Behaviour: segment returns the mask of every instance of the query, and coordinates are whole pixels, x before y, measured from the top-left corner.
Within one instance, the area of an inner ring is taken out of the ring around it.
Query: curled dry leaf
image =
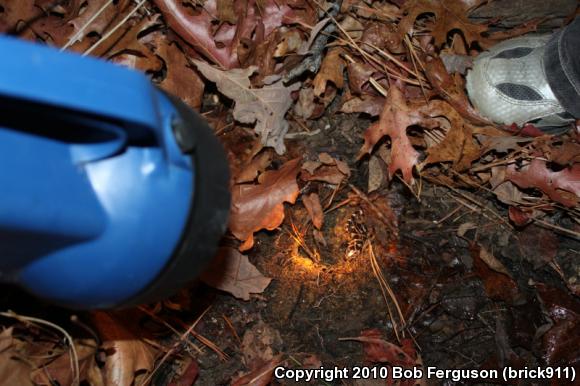
[[[222,94],[235,101],[235,107],[233,113],[234,119],[242,123],[251,124],[256,124],[255,131],[259,134],[263,144],[274,148],[279,155],[285,153],[284,137],[288,131],[288,123],[285,119],[285,114],[292,104],[291,92],[296,90],[301,86],[297,83],[288,87],[284,86],[281,80],[258,89],[251,88],[250,77],[256,70],[255,66],[244,69],[234,69],[227,71],[221,71],[199,60],[193,60],[199,71],[209,80],[215,83]]]
[[[575,164],[571,167],[556,172],[549,169],[545,161],[535,158],[529,164],[518,170],[515,165],[509,165],[507,169],[506,178],[514,183],[521,188],[537,188],[549,196],[554,201],[568,207],[575,207],[578,203],[580,195],[580,164]]]
[[[250,263],[247,257],[235,249],[231,248],[220,248],[217,254],[201,277],[203,282],[213,287],[227,292],[240,299],[249,300],[252,293],[262,293],[269,284],[271,279],[264,276],[259,272],[255,266]]]
[[[91,313],[91,318],[102,342],[101,348],[106,354],[105,364],[103,370],[105,384],[109,386],[122,386],[134,384],[139,384],[139,378],[148,373],[153,369],[154,361],[154,356],[150,346],[143,342],[137,334],[135,320],[131,320],[128,315],[121,317],[122,313],[114,313],[99,311]],[[137,373],[142,374],[137,377]],[[130,323],[126,319],[130,320]]]
[[[321,205],[319,196],[315,192],[310,194],[302,196],[302,201],[314,225],[317,229],[321,229],[323,224],[324,217],[324,213]]]
[[[238,184],[233,187],[232,196],[232,207],[229,228],[238,239],[244,241],[244,245],[239,249],[246,250],[253,246],[253,233],[262,229],[273,230],[281,224],[284,218],[284,202],[294,203],[299,193],[296,178],[300,170],[300,159],[294,159],[286,163],[278,170],[267,171],[261,174],[258,179],[258,184]]]

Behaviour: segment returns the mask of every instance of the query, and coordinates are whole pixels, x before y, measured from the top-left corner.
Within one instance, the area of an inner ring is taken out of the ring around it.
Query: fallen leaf
[[[319,70],[313,81],[314,91],[315,96],[320,97],[325,91],[327,87],[327,83],[330,82],[338,89],[342,89],[344,84],[344,75],[343,75],[345,64],[341,56],[343,52],[343,48],[333,48],[325,55]]]
[[[285,119],[285,114],[292,104],[291,93],[301,86],[297,83],[288,87],[284,86],[281,80],[259,89],[251,88],[250,77],[256,70],[255,66],[244,69],[234,69],[227,71],[221,71],[199,60],[193,60],[199,71],[209,80],[217,84],[219,91],[236,103],[233,113],[234,119],[242,123],[251,124],[256,123],[255,131],[259,134],[264,145],[273,147],[279,155],[285,153],[284,137],[288,131],[288,123]]]
[[[368,64],[364,63],[354,62],[348,64],[347,69],[348,76],[349,88],[352,94],[361,96],[363,93],[363,87],[368,84],[370,77],[377,71]]]
[[[157,43],[157,54],[162,58],[165,63],[166,69],[165,77],[159,85],[164,90],[178,97],[193,109],[199,111],[205,87],[205,85],[199,74],[190,66],[184,52],[178,47],[176,43],[170,44],[165,38]]]
[[[272,170],[262,173],[258,179],[258,184],[239,184],[234,186],[232,190],[232,206],[229,227],[236,238],[245,242],[243,250],[251,248],[253,244],[253,233],[262,229],[273,230],[281,224],[284,218],[284,202],[294,203],[299,193],[296,178],[300,170],[300,158],[286,162],[279,170]]]
[[[346,100],[342,105],[339,112],[348,113],[365,113],[371,116],[379,116],[385,104],[385,98],[381,96],[376,96],[367,94],[360,97],[354,97]]]
[[[334,158],[327,153],[323,152],[318,155],[319,161],[308,161],[302,166],[303,171],[301,174],[301,179],[305,181],[316,181],[325,182],[333,185],[337,185],[341,183],[350,176],[350,169],[345,162]]]
[[[140,378],[143,377],[153,369],[154,361],[154,356],[151,347],[143,342],[137,334],[137,327],[134,320],[130,319],[132,312],[126,314],[100,311],[91,312],[91,319],[97,331],[102,342],[101,349],[107,354],[103,371],[105,384],[109,386],[122,386],[140,383]]]
[[[30,375],[36,385],[41,385],[52,386],[56,382],[60,385],[69,385],[73,384],[73,372],[71,366],[71,362],[70,349],[51,362],[44,365],[40,368],[33,371]],[[89,340],[77,339],[74,343],[78,358],[79,372],[79,377],[80,381],[87,380],[87,377],[90,372],[99,372],[95,357],[97,350],[97,343],[93,340]]]
[[[199,366],[196,360],[188,357],[189,362],[183,371],[174,378],[167,386],[193,386],[195,383],[199,375]]]
[[[262,42],[255,38],[268,36],[274,30],[286,22],[291,22],[294,15],[293,9],[284,4],[279,4],[274,0],[268,0],[261,2],[254,0],[246,2],[233,2],[237,19],[235,26],[227,24],[221,26],[218,33],[214,33],[213,22],[218,19],[217,0],[211,0],[205,1],[201,10],[196,14],[191,14],[186,6],[177,0],[155,0],[155,3],[162,13],[169,26],[182,38],[214,63],[225,69],[229,69],[239,66],[238,55],[238,49],[242,40],[249,41],[256,45]],[[253,33],[258,29],[263,29],[263,33]]]
[[[264,171],[271,164],[273,155],[269,148],[264,150],[259,153],[259,154],[252,158],[250,162],[245,166],[235,178],[236,184],[251,182],[255,180],[258,175]]]
[[[383,136],[389,136],[391,140],[391,162],[388,166],[389,179],[399,170],[402,172],[404,180],[410,184],[413,182],[413,169],[418,160],[419,154],[413,147],[407,133],[407,128],[412,125],[424,124],[426,121],[420,112],[415,109],[411,109],[407,104],[401,91],[398,87],[392,86],[385,101],[384,107],[378,122],[370,126],[364,133],[364,144],[359,153],[358,160],[365,154],[370,153]]]
[[[481,245],[479,253],[479,257],[482,261],[488,265],[488,267],[497,272],[501,273],[510,277],[511,279],[511,275],[510,273],[501,261],[497,259],[494,255]]]
[[[424,60],[425,72],[429,81],[441,97],[447,101],[459,114],[473,124],[478,125],[491,125],[491,122],[481,116],[471,105],[463,87],[459,86],[455,78],[448,73],[443,62],[439,57],[427,56]]]
[[[243,361],[247,368],[251,370],[261,367],[265,363],[269,362],[276,357],[276,353],[281,349],[283,343],[279,331],[260,319],[252,327],[247,329],[244,333],[240,349],[243,356]]]
[[[32,386],[33,384],[30,374],[33,369],[30,364],[23,360],[19,359],[19,352],[26,343],[13,337],[13,328],[11,327],[2,330],[0,333],[0,386],[12,386],[16,385],[21,386]]]
[[[580,164],[575,164],[571,167],[556,172],[549,169],[545,161],[535,158],[528,164],[518,170],[515,165],[509,165],[507,169],[506,178],[514,183],[521,188],[537,188],[549,196],[554,201],[571,208],[577,206],[580,195]]]
[[[529,214],[519,208],[514,206],[510,206],[508,210],[508,216],[511,221],[517,226],[522,227],[528,224],[532,221],[532,219],[529,215]]]
[[[413,34],[415,21],[420,15],[427,14],[434,15],[435,21],[427,26],[431,28],[431,34],[434,38],[436,47],[440,47],[447,42],[449,32],[456,30],[461,31],[468,47],[471,47],[472,43],[479,42],[482,47],[487,40],[481,35],[488,30],[488,26],[481,24],[476,24],[470,21],[468,17],[468,11],[487,0],[478,0],[475,5],[471,2],[438,0],[410,0],[405,2],[401,10],[404,15],[399,24],[400,32],[403,37],[406,34]]]
[[[359,337],[348,339],[362,343],[364,352],[364,361],[372,363],[388,363],[394,366],[400,366],[409,367],[413,366],[415,359],[401,347],[382,339],[382,332],[377,329],[369,329],[363,331]]]
[[[267,362],[260,367],[250,372],[232,380],[231,386],[267,386],[271,384],[271,383],[275,368],[280,364],[281,359],[281,355],[280,355]]]
[[[251,294],[262,293],[269,284],[271,279],[264,276],[249,261],[246,255],[241,254],[237,249],[223,247],[219,249],[217,254],[204,272],[201,277],[202,281],[210,286],[232,294],[234,297],[245,300],[249,300]]]
[[[314,193],[302,196],[302,201],[307,210],[310,217],[314,225],[317,229],[321,229],[323,224],[324,217],[324,213],[322,208],[318,194]]]
[[[384,163],[380,157],[372,155],[370,159],[368,168],[369,172],[367,193],[370,193],[378,189],[387,181],[387,177],[384,173],[385,167]]]

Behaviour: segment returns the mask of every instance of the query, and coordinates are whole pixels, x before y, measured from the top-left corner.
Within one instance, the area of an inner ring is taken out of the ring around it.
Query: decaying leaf
[[[315,192],[310,194],[302,196],[302,201],[307,210],[310,217],[314,225],[317,229],[321,229],[323,224],[324,216],[323,210],[321,205],[319,196]]]
[[[495,271],[506,275],[510,277],[512,276],[507,269],[501,261],[497,259],[494,255],[485,248],[481,246],[479,256],[483,262],[485,262],[489,267]]]
[[[247,250],[253,246],[253,233],[262,229],[273,230],[282,223],[284,216],[284,202],[294,203],[299,193],[296,178],[300,170],[300,159],[294,159],[286,163],[278,170],[267,171],[261,174],[258,179],[258,184],[239,184],[234,187],[232,193],[232,207],[229,228],[236,237],[245,242],[240,250]]]
[[[154,357],[152,349],[138,337],[136,330],[136,321],[127,322],[125,317],[121,317],[122,314],[118,314],[109,312],[98,311],[91,313],[91,319],[102,341],[101,349],[105,351],[106,355],[105,364],[103,370],[105,384],[109,386],[122,386],[140,383],[142,377],[153,369],[154,361]]]
[[[221,71],[201,61],[193,60],[199,71],[209,80],[215,83],[221,92],[236,103],[233,113],[234,118],[241,123],[256,124],[255,129],[260,136],[263,144],[274,148],[279,155],[285,153],[284,137],[288,130],[288,123],[285,119],[285,114],[292,104],[291,92],[296,90],[301,86],[297,83],[288,87],[284,86],[281,80],[259,89],[252,88],[249,77],[257,71],[255,66],[244,69],[234,69],[227,71]]]
[[[206,271],[203,274],[201,278],[205,283],[213,287],[227,292],[240,299],[249,300],[251,294],[262,293],[269,284],[271,279],[264,276],[249,262],[248,258],[237,250],[232,248],[220,248],[217,254]]]
[[[545,161],[535,158],[529,164],[518,170],[515,165],[508,166],[506,177],[521,188],[536,188],[548,195],[551,199],[568,207],[573,207],[577,205],[580,195],[580,164],[575,164],[571,167],[556,172],[549,169]]]

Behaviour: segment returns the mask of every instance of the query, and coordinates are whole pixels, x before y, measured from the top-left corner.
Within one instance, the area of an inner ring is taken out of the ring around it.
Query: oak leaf
[[[251,124],[256,123],[255,130],[259,135],[264,146],[272,146],[279,155],[285,153],[284,137],[288,131],[289,124],[285,119],[285,114],[292,104],[291,93],[301,86],[297,83],[288,87],[284,86],[281,80],[258,89],[252,88],[249,77],[257,71],[255,65],[245,69],[234,69],[227,71],[221,71],[199,60],[192,60],[205,78],[215,83],[222,94],[235,101],[235,107],[233,113],[233,118],[242,123]]]
[[[515,165],[508,166],[506,178],[514,183],[521,188],[537,188],[549,196],[554,201],[568,207],[575,207],[578,203],[580,195],[580,164],[575,164],[571,167],[558,171],[553,171],[549,169],[545,161],[535,158],[527,165],[518,170]]]
[[[284,202],[294,203],[299,193],[299,189],[296,178],[300,170],[300,158],[286,162],[279,170],[272,170],[262,173],[258,178],[258,184],[239,184],[234,186],[232,190],[232,207],[229,227],[235,237],[245,242],[240,250],[247,250],[253,246],[253,233],[262,229],[273,230],[281,224],[284,218]]]
[[[254,265],[249,262],[248,257],[242,254],[238,250],[231,248],[220,248],[217,254],[201,277],[202,281],[210,286],[227,292],[240,299],[249,300],[252,293],[262,293],[272,280],[264,276],[260,273]]]
[[[412,171],[418,160],[419,154],[413,147],[407,133],[408,126],[423,124],[430,127],[434,127],[434,122],[431,122],[427,119],[416,109],[411,109],[407,104],[401,90],[396,86],[390,87],[390,89],[378,122],[370,126],[364,133],[364,144],[359,153],[358,158],[360,159],[364,154],[371,153],[375,145],[385,136],[389,136],[391,140],[391,162],[388,166],[388,173],[390,178],[399,170],[402,172],[404,180],[409,184],[413,182],[413,178]]]
[[[328,82],[332,82],[337,89],[342,89],[344,84],[344,75],[343,75],[345,64],[341,56],[342,48],[332,48],[325,56],[319,70],[313,81],[314,91],[315,96],[319,97],[325,92]]]

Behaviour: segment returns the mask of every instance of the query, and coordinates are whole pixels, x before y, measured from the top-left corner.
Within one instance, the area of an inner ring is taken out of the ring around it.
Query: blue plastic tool
[[[223,150],[207,124],[180,101],[159,90],[142,74],[105,62],[6,37],[0,37],[0,52],[8,53],[0,62],[0,281],[19,284],[34,294],[59,304],[77,308],[100,308],[135,304],[158,299],[171,293],[198,275],[212,255],[225,228],[229,209],[228,169]]]

